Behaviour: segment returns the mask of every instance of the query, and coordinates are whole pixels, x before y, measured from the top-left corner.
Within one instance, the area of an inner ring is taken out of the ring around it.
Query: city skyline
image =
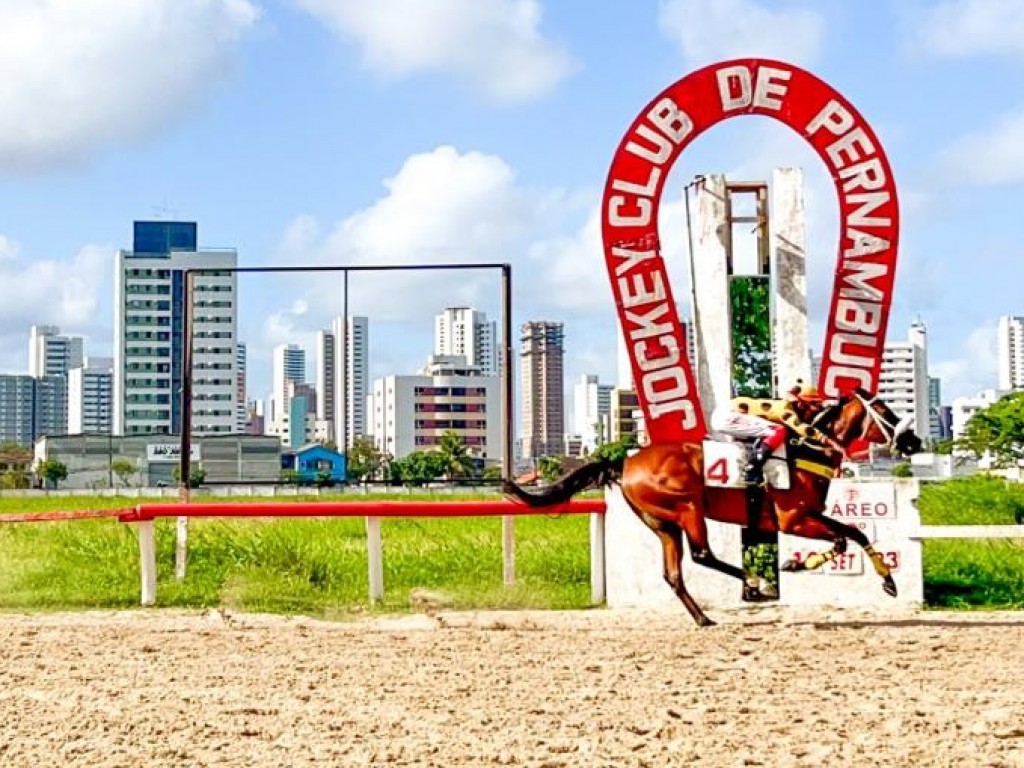
[[[93,355],[112,357],[115,253],[131,240],[130,221],[157,218],[200,222],[202,248],[235,248],[240,265],[510,262],[514,266],[513,326],[535,317],[565,323],[567,382],[587,372],[613,382],[615,317],[601,254],[597,208],[611,156],[634,118],[666,86],[702,66],[733,57],[772,56],[805,67],[835,87],[862,113],[881,139],[896,178],[902,225],[890,339],[921,315],[929,325],[931,367],[949,400],[995,385],[997,317],[1019,314],[1013,204],[1024,182],[1024,98],[1014,95],[1024,57],[1024,3],[938,2],[923,5],[882,0],[865,13],[863,4],[734,0],[668,0],[642,5],[526,0],[322,4],[284,0],[149,1],[161,24],[115,0],[93,0],[88,28],[79,23],[73,4],[0,9],[1,28],[26,44],[4,49],[0,61],[19,76],[0,109],[0,371],[23,369],[25,330],[36,323],[86,337]],[[819,350],[837,243],[836,200],[826,169],[795,133],[753,116],[719,126],[688,148],[669,182],[662,218],[666,260],[678,266],[687,247],[682,188],[694,175],[720,172],[740,181],[767,179],[774,167],[800,166],[807,180],[809,308],[812,348]],[[433,305],[474,305],[491,317],[499,316],[496,281],[483,275],[462,278],[373,275],[352,280],[350,315],[372,315],[382,345],[373,374],[415,369],[427,344]],[[309,280],[245,278],[238,326],[251,372],[269,371],[271,348],[287,340],[304,342],[342,311],[340,280]],[[434,33],[410,40],[391,19]],[[249,390],[265,397],[270,383],[254,375]],[[174,47],[173,62],[146,54]]]

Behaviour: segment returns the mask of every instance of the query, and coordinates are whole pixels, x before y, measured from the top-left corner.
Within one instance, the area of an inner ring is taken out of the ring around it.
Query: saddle
[[[743,470],[752,447],[752,442],[707,438],[702,441],[704,456],[704,482],[707,487],[716,487],[742,489],[749,487],[743,480]],[[827,461],[821,452],[796,440],[792,439],[786,441],[773,452],[764,467],[765,484],[779,490],[789,490],[791,486],[791,472],[797,469],[828,478],[834,477],[834,469]]]
[[[704,483],[708,487],[743,489],[749,487],[743,479],[743,472],[753,443],[707,438],[702,441],[704,460]],[[765,484],[774,488],[787,491],[790,487],[790,469],[786,443],[785,442],[772,453],[765,466],[764,470]]]

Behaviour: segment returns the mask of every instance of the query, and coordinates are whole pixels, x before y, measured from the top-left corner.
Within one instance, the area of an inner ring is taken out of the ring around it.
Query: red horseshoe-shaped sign
[[[691,73],[667,88],[644,108],[621,141],[610,168],[602,203],[602,231],[606,264],[648,434],[652,442],[700,439],[707,431],[658,239],[658,209],[666,178],[677,158],[693,139],[718,122],[737,115],[765,115],[784,122],[807,140],[830,170],[839,200],[842,229],[818,388],[831,398],[857,386],[874,391],[877,386],[894,282],[899,228],[898,200],[890,166],[877,136],[851,104],[825,82],[793,65],[765,59],[738,59],[715,64]]]

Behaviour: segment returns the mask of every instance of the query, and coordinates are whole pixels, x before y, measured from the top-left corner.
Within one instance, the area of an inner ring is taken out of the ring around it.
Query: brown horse
[[[885,592],[895,597],[896,587],[888,567],[862,531],[824,514],[829,485],[844,455],[791,437],[789,449],[790,489],[709,488],[705,486],[703,449],[701,443],[651,444],[624,458],[596,460],[567,475],[546,489],[531,493],[507,480],[503,490],[508,497],[536,507],[562,503],[580,491],[619,482],[624,499],[641,520],[659,537],[663,552],[664,578],[700,627],[713,624],[687,591],[682,574],[683,536],[685,534],[693,562],[743,580],[743,570],[718,559],[709,547],[706,519],[744,526],[753,524],[762,531],[784,533],[832,542],[832,549],[801,562],[789,561],[781,567],[788,571],[817,569],[845,551],[847,538],[861,546],[882,581]],[[864,442],[885,445],[894,451],[907,456],[921,450],[921,441],[909,428],[909,420],[901,421],[884,402],[859,388],[823,409],[814,419],[814,426],[832,437],[848,452],[852,446]]]

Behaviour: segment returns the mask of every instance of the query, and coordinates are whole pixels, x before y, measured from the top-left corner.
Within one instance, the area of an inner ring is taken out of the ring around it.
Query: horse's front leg
[[[833,545],[831,549],[823,553],[814,552],[803,560],[789,559],[780,566],[780,570],[792,572],[817,570],[846,552],[847,548],[847,539],[843,537],[833,538]]]
[[[884,591],[891,596],[897,596],[897,589],[891,574],[891,570],[885,562],[883,555],[875,550],[866,535],[859,529],[827,516],[817,511],[789,525],[790,531],[780,524],[783,532],[809,538],[826,539],[830,538],[835,542],[832,551],[819,555],[812,555],[803,564],[788,560],[781,568],[788,571],[812,570],[820,567],[846,550],[846,539],[850,539],[860,546],[868,557],[876,573],[882,579]]]

